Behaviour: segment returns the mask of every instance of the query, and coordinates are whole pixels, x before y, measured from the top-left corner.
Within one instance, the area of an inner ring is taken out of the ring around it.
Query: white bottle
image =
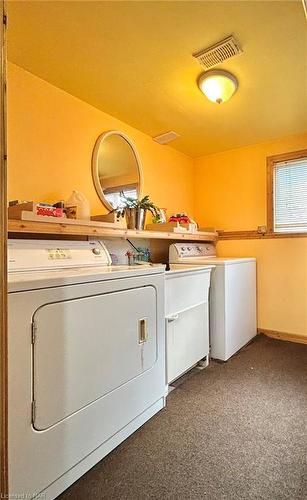
[[[68,199],[65,204],[65,207],[69,208],[70,207],[76,207],[76,219],[79,219],[90,220],[90,206],[88,201],[84,194],[76,190],[74,190],[71,195]]]

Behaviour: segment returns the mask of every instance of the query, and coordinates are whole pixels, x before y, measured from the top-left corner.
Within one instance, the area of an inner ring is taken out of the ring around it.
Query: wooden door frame
[[[0,175],[0,274],[1,278],[0,289],[0,313],[1,317],[0,324],[0,389],[1,393],[0,402],[0,413],[1,417],[0,436],[1,441],[0,462],[1,467],[0,484],[1,497],[5,497],[8,493],[8,445],[7,436],[8,432],[7,417],[7,320],[7,164],[6,160],[7,156],[6,135],[6,46],[5,41],[6,15],[4,1],[0,0],[0,71]]]

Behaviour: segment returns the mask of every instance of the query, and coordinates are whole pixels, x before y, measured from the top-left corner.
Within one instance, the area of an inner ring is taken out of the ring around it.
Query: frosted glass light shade
[[[213,70],[205,73],[201,75],[199,79],[198,84],[201,90],[204,94],[210,101],[215,102],[219,104],[228,101],[236,91],[238,87],[238,81],[232,74],[222,70]]]

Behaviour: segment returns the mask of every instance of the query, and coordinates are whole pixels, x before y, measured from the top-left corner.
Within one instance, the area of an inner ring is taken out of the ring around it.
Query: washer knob
[[[98,248],[96,247],[92,249],[93,254],[95,255],[99,255],[101,254],[101,250]]]

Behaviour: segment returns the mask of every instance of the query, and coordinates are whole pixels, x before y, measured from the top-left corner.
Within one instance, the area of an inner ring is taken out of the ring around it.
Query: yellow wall
[[[275,240],[271,239],[261,240],[222,241],[218,242],[218,251],[221,256],[253,256],[257,257],[258,307],[258,327],[271,330],[307,336],[307,238],[289,238]]]
[[[268,156],[307,148],[307,133],[300,135],[292,136],[274,141],[253,145],[195,159],[195,214],[200,223],[204,225],[212,225],[218,229],[231,230],[254,230],[260,225],[266,225],[266,157]]]
[[[105,130],[118,129],[128,134],[135,143],[140,153],[144,174],[144,193],[149,193],[157,204],[168,209],[169,214],[174,211],[186,211],[192,215],[203,225],[228,230],[250,230],[266,223],[266,156],[301,149],[307,147],[307,134],[295,136],[199,158],[194,161],[171,148],[158,145],[148,136],[55,87],[13,64],[8,65],[8,110],[9,198],[30,199],[42,201],[53,201],[67,198],[73,189],[81,190],[89,199],[93,213],[106,212],[95,192],[91,177],[91,154],[97,136]],[[256,256],[258,264],[258,326],[263,328],[291,333],[307,335],[307,238],[296,239],[233,241],[218,242],[218,252],[224,256]]]
[[[156,204],[168,209],[168,213],[185,210],[193,216],[193,163],[191,159],[169,147],[156,144],[150,137],[111,116],[106,114],[9,62],[8,69],[8,165],[9,170],[8,187],[8,199],[22,199],[51,202],[68,198],[73,189],[81,190],[90,201],[93,214],[106,212],[95,191],[91,176],[91,155],[97,136],[107,130],[122,130],[133,140],[140,154],[144,176],[144,194],[149,194]]]
[[[266,156],[307,148],[307,134],[303,134],[265,143],[242,148],[200,158],[195,161],[195,216],[201,225],[227,230],[252,230],[266,223]],[[258,289],[258,327],[267,329],[307,336],[307,238],[289,238],[274,240],[254,240],[222,241],[218,242],[218,251],[221,256],[253,256],[257,257]]]

